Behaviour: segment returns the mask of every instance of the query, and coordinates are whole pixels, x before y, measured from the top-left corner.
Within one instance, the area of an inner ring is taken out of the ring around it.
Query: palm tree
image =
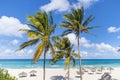
[[[33,61],[34,63],[38,61],[40,56],[41,56],[43,52],[44,56],[44,60],[43,71],[43,80],[45,80],[45,68],[46,58],[46,54],[49,49],[53,52],[51,53],[54,54],[54,50],[50,40],[51,36],[52,32],[53,33],[56,26],[53,21],[52,15],[51,11],[49,15],[45,12],[37,12],[35,16],[28,16],[28,21],[27,25],[31,28],[29,29],[20,29],[20,31],[24,31],[27,32],[28,37],[32,40],[29,40],[29,41],[22,43],[24,44],[21,44],[19,49],[17,50],[22,50],[24,48],[28,46],[34,45],[34,44],[38,43],[37,48],[36,46],[36,51],[34,55]]]
[[[95,28],[99,27],[97,26],[88,26],[88,25],[94,18],[92,15],[88,16],[84,21],[83,17],[84,19],[84,8],[82,7],[77,9],[73,9],[70,11],[72,12],[64,15],[63,16],[65,20],[61,23],[61,27],[63,28],[67,28],[68,29],[64,31],[62,35],[63,35],[63,36],[68,34],[71,33],[75,33],[75,34],[77,38],[78,50],[78,54],[80,54],[80,45],[79,41],[80,33],[84,33],[83,32],[90,34],[89,30]],[[81,58],[79,59],[80,61],[80,65],[79,63],[81,73],[80,76],[81,76],[81,80],[82,80],[82,67]]]
[[[52,62],[53,64],[57,62],[58,60],[65,59],[64,61],[65,67],[65,69],[68,69],[68,73],[67,71],[68,76],[68,80],[69,80],[70,76],[70,63],[72,60],[73,66],[74,67],[76,65],[75,58],[76,57],[80,58],[80,55],[75,53],[73,49],[73,44],[72,46],[68,38],[56,37],[55,36],[53,40],[55,43],[54,45],[56,49],[55,53],[56,51],[56,53],[53,59],[52,58]]]

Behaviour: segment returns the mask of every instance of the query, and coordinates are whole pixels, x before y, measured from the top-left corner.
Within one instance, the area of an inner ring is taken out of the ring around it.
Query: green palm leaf
[[[20,29],[20,31],[24,31],[27,32],[28,37],[31,38],[35,39],[36,38],[43,38],[43,35],[39,32],[27,29]]]
[[[96,18],[91,15],[84,21],[83,26],[85,26],[86,27],[89,23],[95,19]]]
[[[73,64],[73,67],[75,67],[76,63],[75,59],[72,57],[71,56],[71,60]]]
[[[44,47],[44,42],[41,42],[37,47],[33,60],[33,62],[37,62],[43,51]]]
[[[68,67],[70,64],[70,57],[68,57],[65,59],[65,63],[63,64],[65,64],[65,68],[69,68]]]
[[[35,44],[40,40],[38,39],[32,39],[34,40],[30,40],[27,42],[23,42],[25,43],[21,44],[19,49],[17,50],[21,50],[26,47],[31,46]]]
[[[62,33],[62,37],[63,36],[67,35],[73,32],[71,29],[69,29],[65,31]]]
[[[35,18],[31,16],[28,16],[28,21],[32,22],[35,26],[36,24],[36,28],[43,32],[44,30],[42,23]]]
[[[80,54],[74,53],[72,53],[72,56],[79,58],[80,58]]]

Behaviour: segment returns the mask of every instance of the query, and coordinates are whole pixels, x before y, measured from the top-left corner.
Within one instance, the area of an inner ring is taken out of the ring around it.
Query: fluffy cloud
[[[117,27],[109,27],[108,30],[108,32],[112,33],[120,31],[120,27],[116,28]]]
[[[70,41],[72,44],[77,45],[77,36],[76,38],[75,34],[72,33],[65,36],[66,37],[70,40]]]
[[[16,52],[14,49],[7,48],[9,47],[5,47],[1,49],[0,50],[0,59],[22,59],[31,58],[32,59],[33,58],[33,54],[34,54],[33,50],[29,49],[26,49],[19,51]]]
[[[18,31],[19,29],[24,28],[28,28],[28,26],[24,24],[23,24],[16,18],[12,17],[2,16],[0,19],[0,35],[11,36],[22,37],[22,34],[23,32]]]
[[[100,52],[112,52],[117,53],[117,48],[113,47],[109,44],[103,43],[103,42],[98,44],[96,43],[91,43],[90,41],[83,37],[82,37],[78,40],[80,40],[80,46],[85,48],[89,48],[93,49],[91,48],[95,49]],[[75,35],[76,34],[71,33],[73,34],[69,34],[65,37],[68,37],[72,44],[75,44],[73,45],[77,46],[77,39]]]
[[[115,48],[108,44],[102,43],[98,44],[96,44],[96,48],[101,52],[115,52],[116,53],[117,52],[116,48]]]
[[[92,42],[90,45],[90,41],[83,37],[82,37],[78,40],[80,40],[81,47],[82,46],[87,48],[94,47],[94,44]]]
[[[88,56],[88,52],[84,51],[81,51],[81,56],[83,57],[87,57]]]
[[[82,6],[85,6],[83,7],[87,8],[94,3],[98,1],[99,0],[77,0],[77,2],[75,3],[70,3],[69,0],[51,0],[51,2],[39,8],[42,10],[44,10],[48,12],[48,11],[52,11],[55,10],[60,12],[65,11],[67,11],[71,8],[78,8]]]
[[[89,7],[94,3],[98,1],[99,0],[78,0],[78,2],[77,3],[73,3],[73,7],[76,8],[81,8],[79,7],[84,6],[84,8],[88,8]]]
[[[40,9],[47,11],[47,12],[55,10],[60,11],[64,11],[68,10],[70,5],[68,1],[69,0],[51,0],[51,2],[41,7]]]
[[[90,41],[83,37],[82,36],[79,40],[80,42],[80,46],[82,46],[88,48],[95,46],[93,45],[95,44],[90,44]],[[77,47],[77,39],[75,35],[76,34],[70,33],[72,34],[69,34],[65,37],[69,37],[68,38],[72,44],[76,45]]]

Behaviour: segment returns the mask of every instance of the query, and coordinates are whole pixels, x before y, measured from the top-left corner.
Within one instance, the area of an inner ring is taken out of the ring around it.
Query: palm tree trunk
[[[79,65],[80,69],[80,80],[82,80],[82,66],[81,55],[80,56],[79,61],[80,61]],[[79,34],[78,36],[78,54],[80,54],[80,47],[79,38]]]
[[[46,64],[45,66],[46,62],[46,50],[44,53],[44,59],[43,70],[43,80],[45,80],[45,70]]]
[[[70,64],[68,67],[68,80],[70,79]]]

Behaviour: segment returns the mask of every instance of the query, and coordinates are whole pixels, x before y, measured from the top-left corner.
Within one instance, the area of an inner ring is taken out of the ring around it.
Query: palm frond
[[[28,37],[31,38],[35,39],[39,38],[43,38],[43,35],[39,32],[27,29],[21,29],[18,31],[23,31],[27,32]]]
[[[33,61],[34,63],[38,61],[40,56],[41,56],[44,48],[44,42],[41,42],[37,47],[36,51],[34,55]]]
[[[43,34],[42,36],[39,32],[33,31],[28,31],[27,34],[29,38],[36,38],[34,39],[39,38],[41,38],[42,40],[43,36]]]
[[[68,21],[71,22],[73,22],[74,16],[73,18],[72,14],[66,14],[62,16]]]
[[[81,8],[77,10],[79,15],[80,15],[79,18],[79,22],[81,25],[84,17],[84,7],[82,6]]]
[[[62,34],[62,36],[64,36],[69,34],[73,32],[71,29],[69,29],[65,30]]]
[[[51,60],[51,63],[54,64],[59,60],[60,60],[64,57],[65,53],[62,51],[55,51],[56,54],[54,56]]]
[[[52,57],[54,57],[55,53],[55,51],[51,43],[49,43],[49,44],[51,51]]]
[[[44,10],[43,14],[44,24],[44,29],[47,30],[48,30],[48,16],[46,12]]]
[[[73,24],[67,21],[63,21],[63,23],[62,21],[60,27],[63,28],[70,28],[73,29],[69,26],[73,26]]]
[[[65,63],[63,64],[65,64],[65,68],[69,68],[68,67],[70,64],[70,57],[68,57],[65,59]]]
[[[48,32],[50,32],[47,34],[52,35],[50,34],[54,33],[54,31],[56,27],[56,25],[52,25],[54,26],[49,26]]]
[[[17,50],[21,50],[26,47],[31,46],[35,44],[40,40],[38,39],[34,39],[27,42],[23,42],[25,43],[21,44],[19,49]]]
[[[40,31],[39,27],[35,26],[35,25],[28,22],[26,22],[26,26],[27,25],[33,29],[33,30]]]
[[[86,28],[90,30],[91,29],[97,28],[100,28],[100,26],[91,26]]]
[[[38,29],[43,32],[44,30],[43,25],[40,20],[39,22],[35,17],[29,16],[28,17],[28,21],[31,22],[32,22],[32,24],[36,25],[36,29]],[[33,28],[34,28],[34,27],[33,26]]]
[[[74,68],[76,64],[76,60],[72,57],[71,56],[71,60],[73,64],[73,66]]]
[[[75,57],[80,58],[80,54],[74,53],[70,54]]]
[[[83,26],[85,27],[93,20],[96,18],[91,15],[84,21]]]
[[[55,24],[54,23],[52,15],[52,12],[50,10],[49,15],[49,24],[51,25]]]

